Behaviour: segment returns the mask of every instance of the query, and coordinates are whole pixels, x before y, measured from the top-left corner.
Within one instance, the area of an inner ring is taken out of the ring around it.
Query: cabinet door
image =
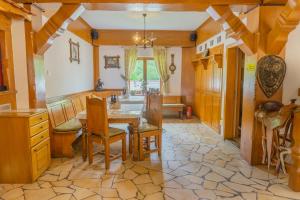
[[[49,138],[48,138],[44,140],[44,141],[32,148],[32,177],[33,181],[37,179],[48,167],[50,163],[50,143]]]
[[[212,128],[219,133],[220,131],[220,121],[221,105],[221,99],[218,95],[214,95],[213,97],[212,110]]]

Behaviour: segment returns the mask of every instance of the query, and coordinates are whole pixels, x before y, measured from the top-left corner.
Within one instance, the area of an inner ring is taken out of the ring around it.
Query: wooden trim
[[[36,33],[35,34],[35,53],[38,54],[43,54],[52,44],[55,38],[62,34],[66,29],[70,22],[76,20],[76,19],[84,10],[83,6],[80,4],[63,4],[59,9],[47,22],[42,28],[41,30]]]
[[[92,29],[87,22],[80,17],[79,16],[76,20],[71,22],[68,27],[68,30],[82,39],[89,43],[93,45],[93,42],[91,38],[91,31]]]

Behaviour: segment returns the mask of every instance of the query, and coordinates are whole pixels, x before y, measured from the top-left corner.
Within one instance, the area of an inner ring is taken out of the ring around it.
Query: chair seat
[[[126,130],[111,127],[109,127],[109,133],[110,137],[115,136],[126,132],[124,131]]]
[[[54,131],[57,132],[62,132],[79,131],[82,127],[82,125],[79,120],[74,118],[75,119],[72,119],[54,128]]]
[[[186,105],[178,103],[177,103],[175,104],[163,104],[163,107],[173,107],[182,108]]]
[[[156,130],[160,129],[156,126],[152,125],[148,123],[144,123],[146,122],[142,123],[141,123],[138,129],[138,131],[139,133],[144,132]]]

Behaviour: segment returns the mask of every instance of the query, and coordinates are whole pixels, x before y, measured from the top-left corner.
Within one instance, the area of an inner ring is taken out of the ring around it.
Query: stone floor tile
[[[25,199],[32,200],[42,200],[40,199],[46,200],[50,199],[56,196],[56,195],[53,191],[53,190],[49,188],[47,189],[31,190],[26,190],[24,191]]]
[[[63,180],[52,182],[51,183],[52,185],[58,187],[66,187],[71,185],[72,183],[73,182],[65,179]]]
[[[109,198],[107,197],[113,198],[118,197],[118,194],[116,189],[108,188],[104,188],[100,187],[102,188],[93,188],[89,189],[96,193],[103,197]]]
[[[71,194],[76,190],[67,187],[53,187],[54,192],[59,193],[67,194]]]
[[[73,192],[74,197],[78,200],[84,199],[91,196],[95,195],[95,193],[90,190],[82,188],[79,189],[78,187],[74,193]]]
[[[1,198],[5,200],[15,199],[21,196],[23,196],[23,190],[20,188],[17,188],[10,190],[2,195]]]
[[[128,180],[126,181],[120,182],[116,184],[116,188],[120,196],[120,198],[125,199],[133,198],[137,196],[137,193],[138,191],[136,187],[133,183],[133,182]]]
[[[40,187],[38,183],[39,182],[36,182],[32,184],[27,184],[23,185],[23,187],[21,188],[29,190],[32,189],[40,189]]]
[[[58,180],[58,176],[49,174],[46,174],[38,179],[41,181],[57,181]]]
[[[236,183],[240,184],[249,185],[256,184],[256,183],[252,181],[248,178],[247,178],[239,173],[236,173],[235,175],[231,177],[230,181]]]
[[[150,174],[142,174],[144,175],[140,175],[133,179],[133,182],[138,185],[139,184],[143,184],[152,182],[152,180],[149,175]]]
[[[257,194],[252,192],[253,193],[242,193],[242,195],[243,199],[248,200],[256,200],[257,198]]]
[[[72,194],[62,194],[60,195],[59,195],[51,199],[52,200],[70,200],[72,196]]]
[[[225,178],[224,177],[217,174],[217,173],[212,172],[210,173],[205,176],[205,180],[208,180],[216,182],[220,182],[225,181]]]
[[[161,187],[153,184],[151,183],[146,183],[148,184],[143,184],[137,185],[137,187],[142,194],[144,195],[148,195],[153,194],[157,192],[161,191]]]
[[[151,194],[146,196],[144,199],[145,200],[164,200],[163,193],[159,192],[157,193]]]
[[[101,181],[98,179],[77,179],[79,180],[74,180],[73,183],[73,185],[83,188],[88,188],[86,189],[93,188],[99,188],[101,185]]]
[[[300,198],[300,192],[294,192],[287,187],[287,186],[276,184],[277,185],[273,185],[268,188],[268,190],[274,194],[274,195],[287,198],[295,199],[299,200]]]
[[[255,190],[251,187],[235,183],[229,182],[224,182],[223,184],[231,189],[236,191],[239,192],[245,192],[245,193],[254,191]]]
[[[200,199],[204,199],[215,200],[216,198],[216,194],[211,190],[207,190],[201,189],[203,190],[195,190],[195,192]]]
[[[217,186],[217,182],[206,180],[204,180],[203,185],[204,188],[207,189],[215,189]]]
[[[127,169],[124,174],[124,178],[126,179],[130,179],[131,180],[135,178],[135,177],[139,175],[132,170],[131,169]]]
[[[194,190],[182,189],[177,189],[165,188],[164,190],[165,194],[174,199],[179,200],[198,200],[198,196],[192,191]]]

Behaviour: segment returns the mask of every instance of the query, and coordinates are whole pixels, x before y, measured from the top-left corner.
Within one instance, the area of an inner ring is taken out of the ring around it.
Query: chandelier
[[[146,20],[147,14],[145,13],[143,13],[144,23],[143,37],[140,36],[139,32],[135,32],[137,33],[133,36],[133,40],[135,44],[137,47],[141,47],[145,49],[148,48],[152,48],[154,44],[153,45],[154,41],[158,38],[155,38],[153,32],[149,35],[147,35],[146,26]]]

